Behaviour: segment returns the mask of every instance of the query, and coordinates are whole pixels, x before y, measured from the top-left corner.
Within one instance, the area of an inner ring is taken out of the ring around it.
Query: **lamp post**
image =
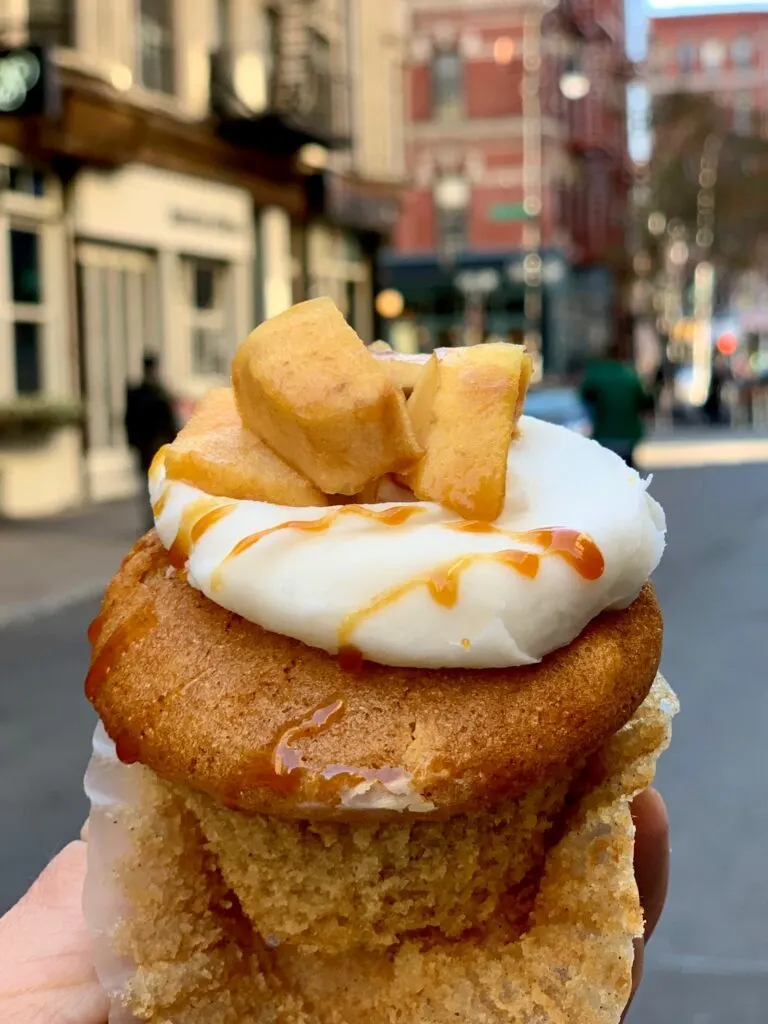
[[[543,205],[543,181],[544,177],[542,111],[541,102],[545,20],[550,13],[560,13],[559,26],[570,26],[571,34],[580,34],[572,25],[567,0],[546,0],[538,12],[528,11],[524,17],[522,103],[523,125],[523,162],[524,208],[527,218],[523,226],[523,246],[525,253],[523,263],[525,338],[527,346],[535,356],[542,357],[543,274],[541,216]],[[582,65],[578,53],[571,53],[558,80],[559,91],[567,101],[574,102],[585,99],[590,93],[592,84]]]

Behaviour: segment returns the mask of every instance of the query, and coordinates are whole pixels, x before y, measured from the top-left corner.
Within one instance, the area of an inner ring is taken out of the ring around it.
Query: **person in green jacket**
[[[581,395],[590,413],[594,439],[620,456],[630,466],[634,466],[634,452],[644,433],[643,414],[653,408],[653,399],[646,391],[634,367],[620,359],[617,346],[608,355],[593,360],[587,367],[581,387]]]

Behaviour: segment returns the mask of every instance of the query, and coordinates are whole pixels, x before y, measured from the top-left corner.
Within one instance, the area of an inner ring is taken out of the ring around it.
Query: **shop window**
[[[187,259],[184,265],[186,296],[188,311],[191,368],[193,375],[204,377],[222,377],[227,375],[233,351],[227,320],[227,268],[222,265],[203,260]]]
[[[434,52],[431,69],[433,114],[437,118],[457,118],[461,116],[463,98],[462,91],[462,68],[461,57],[457,48],[451,49],[438,49]]]
[[[138,68],[140,84],[150,90],[170,94],[175,93],[175,66],[173,40],[172,0],[140,0],[138,35]]]

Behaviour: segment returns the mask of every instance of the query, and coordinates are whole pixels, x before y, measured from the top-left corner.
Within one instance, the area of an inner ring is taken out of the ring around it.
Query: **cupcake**
[[[665,518],[640,477],[611,453],[575,433],[522,415],[531,362],[521,347],[497,344],[437,352],[420,364],[366,348],[330,300],[317,298],[263,323],[242,344],[233,361],[232,386],[207,395],[175,442],[158,453],[148,480],[157,528],[136,544],[110,585],[89,636],[94,650],[85,692],[100,716],[85,785],[92,803],[85,907],[114,1024],[411,1024],[541,1022],[617,1024],[630,993],[633,940],[644,926],[632,868],[631,798],[650,784],[677,702],[659,673],[663,623],[649,578],[663,553]]]

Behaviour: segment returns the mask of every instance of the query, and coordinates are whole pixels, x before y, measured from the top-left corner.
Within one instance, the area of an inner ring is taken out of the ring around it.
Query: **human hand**
[[[69,846],[52,861],[22,900],[0,920],[0,1019],[6,1024],[105,1024],[108,1012],[108,1002],[99,985],[93,968],[90,937],[83,919],[81,904],[86,868],[86,849],[84,841]],[[644,946],[659,920],[666,896],[669,865],[669,836],[666,809],[659,794],[649,789],[634,801],[633,812],[637,830],[635,849],[635,870],[646,923],[644,940],[638,940],[633,968],[633,994],[642,977]]]
[[[84,842],[75,842],[66,847],[48,866],[29,891],[0,921],[0,1020],[5,1024],[105,1024],[108,1013],[108,1002],[96,978],[91,955],[91,940],[84,921],[81,905],[86,868],[86,846]]]
[[[663,800],[657,791],[649,789],[639,795],[633,803],[632,812],[636,827],[634,866],[640,899],[645,918],[644,938],[635,942],[635,957],[633,965],[633,988],[630,1004],[642,979],[645,947],[659,921],[666,899],[669,876],[669,824],[666,808]]]

